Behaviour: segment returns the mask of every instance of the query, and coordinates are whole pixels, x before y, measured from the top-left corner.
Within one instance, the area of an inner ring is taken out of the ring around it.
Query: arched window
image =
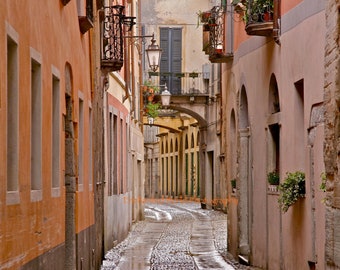
[[[273,172],[280,173],[280,127],[279,118],[277,117],[271,119],[271,116],[276,114],[280,112],[280,105],[278,87],[275,75],[273,73],[270,80],[269,90],[268,103],[268,143],[267,150],[268,155],[267,162],[268,160],[267,168],[268,172]]]
[[[194,135],[192,132],[191,137],[191,148],[194,148],[195,144],[194,143]]]

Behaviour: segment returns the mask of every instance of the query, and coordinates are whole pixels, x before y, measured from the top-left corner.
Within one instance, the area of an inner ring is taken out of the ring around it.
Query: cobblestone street
[[[103,262],[102,270],[115,269],[135,270],[142,269],[183,269],[187,270],[194,269],[248,269],[235,262],[227,259],[227,221],[226,214],[218,211],[201,209],[200,203],[196,202],[164,200],[146,202],[145,209],[145,220],[134,224],[130,233],[126,239],[107,253]]]

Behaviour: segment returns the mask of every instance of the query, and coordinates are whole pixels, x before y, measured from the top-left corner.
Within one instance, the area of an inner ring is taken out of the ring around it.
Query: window
[[[160,46],[162,49],[161,61],[160,65],[161,79],[161,84],[167,84],[167,88],[170,89],[171,94],[177,94],[181,93],[181,79],[175,76],[176,73],[181,73],[182,57],[182,28],[166,28],[160,28]]]
[[[267,167],[267,173],[273,172],[280,173],[280,104],[278,87],[275,75],[273,73],[270,80],[269,94],[268,99],[268,132],[267,148],[268,150]]]
[[[16,192],[19,190],[18,183],[19,157],[19,143],[18,139],[19,129],[19,100],[18,77],[19,77],[18,70],[18,49],[17,38],[12,38],[13,36],[17,36],[13,29],[7,29],[14,33],[11,36],[7,36],[7,193],[7,204],[11,204],[18,203],[19,197],[15,198],[17,199],[12,198],[10,193]],[[17,196],[20,193],[16,193]]]
[[[113,114],[111,111],[109,114],[109,143],[109,163],[108,182],[109,180],[108,187],[108,196],[112,196],[113,194],[113,180],[114,182],[113,175],[113,163],[114,149],[114,145],[113,141],[114,137],[113,128]]]
[[[295,145],[294,146],[296,150],[296,155],[297,161],[303,161],[304,159],[304,151],[303,151],[305,144],[304,140],[305,132],[306,131],[304,127],[304,80],[302,79],[295,83],[296,94],[295,95],[295,110],[294,112],[295,126],[294,126],[296,134],[294,143]],[[303,164],[298,164],[301,166],[305,165],[302,163]]]
[[[113,173],[113,194],[118,194],[118,175],[117,171],[118,167],[118,161],[116,157],[118,156],[117,143],[118,145],[118,119],[117,115],[114,115],[113,118],[113,136],[112,140],[113,144],[112,146],[112,150],[113,156],[112,154]]]
[[[52,78],[52,151],[51,155],[52,163],[52,189],[60,189],[60,86],[59,73],[56,69],[52,67],[54,70]],[[57,191],[51,196],[60,196],[60,190]]]
[[[33,191],[31,201],[42,200],[41,188],[42,190],[42,89],[41,60],[41,55],[32,48],[31,49],[31,190]],[[39,191],[41,192],[34,192]]]

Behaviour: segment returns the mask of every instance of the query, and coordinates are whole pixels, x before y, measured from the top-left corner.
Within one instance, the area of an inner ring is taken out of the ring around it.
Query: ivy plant
[[[279,185],[280,180],[279,175],[280,174],[276,171],[271,171],[273,172],[269,172],[267,175],[267,179],[269,184],[272,185]]]
[[[278,186],[279,194],[278,202],[280,207],[283,212],[284,213],[288,211],[289,207],[295,203],[298,199],[305,196],[305,173],[304,173],[300,171],[295,171],[297,172],[287,173],[285,180]]]

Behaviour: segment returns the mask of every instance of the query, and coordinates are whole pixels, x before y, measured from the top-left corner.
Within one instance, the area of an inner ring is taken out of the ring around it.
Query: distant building
[[[203,34],[198,22],[200,10],[205,10],[213,7],[212,3],[204,0],[194,1],[170,1],[165,5],[152,1],[144,1],[141,10],[141,27],[146,34],[154,33],[159,40],[159,45],[163,51],[159,69],[155,72],[148,72],[144,74],[144,82],[150,81],[161,89],[152,102],[161,102],[161,92],[167,87],[171,94],[170,106],[161,110],[149,128],[147,107],[148,99],[144,98],[144,120],[146,176],[145,183],[145,195],[152,198],[177,198],[196,199],[201,201],[203,207],[218,207],[215,203],[221,196],[219,187],[220,179],[219,175],[220,137],[220,115],[218,111],[221,93],[220,74],[219,64],[210,64],[208,55],[204,52],[201,41]],[[150,17],[150,10],[157,12]]]

